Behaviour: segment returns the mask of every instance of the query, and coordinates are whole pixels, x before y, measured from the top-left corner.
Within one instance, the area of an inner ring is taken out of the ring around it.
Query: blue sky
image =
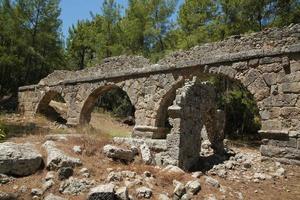
[[[101,6],[103,2],[103,0],[61,0],[61,10],[62,8],[61,14],[61,18],[63,22],[63,30],[62,30],[65,37],[67,37],[69,27],[73,25],[71,24],[76,24],[78,20],[89,19],[91,18],[90,13],[90,12],[95,13],[100,13],[101,11]],[[117,2],[123,6],[125,9],[127,6],[128,0],[117,0]],[[179,0],[179,4],[183,2],[185,0]]]

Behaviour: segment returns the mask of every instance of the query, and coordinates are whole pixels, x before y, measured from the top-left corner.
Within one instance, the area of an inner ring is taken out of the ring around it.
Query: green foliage
[[[133,106],[127,94],[123,90],[119,88],[115,88],[108,91],[99,97],[98,101],[96,106],[99,107],[103,108],[107,111],[112,112],[116,117],[125,118],[123,117],[134,116],[135,111]]]
[[[7,134],[7,129],[4,125],[0,123],[0,141],[4,139],[5,139],[5,138]]]
[[[121,7],[113,0],[105,0],[102,6],[102,13],[94,15],[92,21],[81,21],[71,28],[69,36],[67,40],[67,56],[70,66],[72,66],[76,69],[82,69],[100,62],[104,58],[125,54],[138,54],[146,56],[153,60],[157,60],[168,51],[168,45],[166,40],[166,36],[173,25],[170,21],[170,17],[174,12],[177,0],[133,0],[129,1],[129,5],[125,12],[125,16],[121,16]]]
[[[176,31],[182,35],[177,41],[177,48],[189,48],[197,44],[224,39],[225,38],[231,35],[236,35],[248,32],[259,31],[266,27],[270,27],[275,26],[279,27],[293,23],[300,23],[300,0],[262,0],[258,1],[250,0],[206,0],[202,1],[194,0],[186,0],[179,10],[178,22],[180,26]]]
[[[60,32],[61,22],[59,18],[60,15],[59,0],[1,0],[0,3],[0,84],[0,94],[15,93],[18,87],[23,85],[36,83],[55,69],[60,68],[64,63],[64,56],[63,43]]]
[[[223,77],[217,77],[212,80],[217,92],[217,100],[219,108],[225,111],[226,115],[225,135],[230,138],[246,138],[250,136],[254,137],[257,136],[258,131],[260,128],[260,120],[259,111],[257,107],[256,103],[252,96],[247,89],[243,87],[240,83],[226,79]]]

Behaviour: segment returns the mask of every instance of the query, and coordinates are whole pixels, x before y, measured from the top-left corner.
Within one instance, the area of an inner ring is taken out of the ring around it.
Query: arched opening
[[[208,170],[216,164],[224,161],[231,153],[225,151],[223,141],[225,137],[230,139],[239,140],[249,140],[258,141],[260,126],[260,119],[259,110],[252,94],[238,81],[232,80],[223,76],[209,76],[205,77],[193,78],[193,81],[186,81],[183,87],[174,88],[175,94],[173,90],[169,91],[160,105],[168,107],[169,114],[162,114],[165,108],[159,108],[158,116],[157,120],[161,122],[161,126],[168,117],[172,126],[170,133],[166,135],[168,149],[166,154],[167,158],[161,162],[173,162],[168,164],[175,164],[186,169],[193,170]]]
[[[257,104],[253,96],[245,86],[240,82],[236,80],[229,79],[225,77],[221,76],[215,76],[210,79],[215,88],[217,97],[217,107],[225,112],[225,124],[224,133],[226,138],[231,140],[254,141],[260,140],[258,132],[261,128],[261,119],[257,105]]]
[[[225,124],[224,133],[226,138],[232,140],[238,140],[246,142],[255,143],[260,140],[260,136],[258,132],[261,128],[261,119],[257,105],[257,104],[253,96],[249,91],[240,81],[231,79],[227,77],[220,75],[209,75],[205,76],[202,76],[197,79],[200,81],[206,81],[210,83],[214,86],[216,93],[216,102],[218,110],[224,111],[225,115]],[[169,122],[169,116],[167,110],[168,107],[172,105],[175,98],[176,93],[176,89],[181,87],[183,83],[175,85],[172,89],[171,88],[163,98],[159,107],[156,120],[158,127],[166,128],[166,135],[169,133],[172,127]]]
[[[129,136],[135,124],[135,120],[134,116],[135,110],[127,93],[120,88],[114,85],[107,86],[101,87],[93,91],[85,101],[84,105],[81,111],[80,120],[80,124],[89,124],[94,128],[101,131],[113,136]]]
[[[43,97],[39,104],[37,108],[37,113],[39,113],[46,117],[47,119],[51,121],[55,121],[62,124],[66,124],[67,122],[68,107],[67,104],[61,94],[55,91],[48,91]]]
[[[160,128],[164,129],[164,134],[161,135],[162,137],[158,139],[166,139],[167,135],[168,134],[169,134],[172,128],[172,126],[169,119],[170,119],[170,117],[168,111],[168,107],[170,107],[175,99],[176,95],[176,90],[181,87],[184,83],[184,81],[182,80],[173,85],[169,91],[165,94],[160,103],[160,106],[157,112],[156,122],[156,126]]]

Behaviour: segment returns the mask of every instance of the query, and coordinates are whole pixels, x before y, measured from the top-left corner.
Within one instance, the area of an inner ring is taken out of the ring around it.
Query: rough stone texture
[[[162,172],[172,173],[176,173],[181,174],[185,173],[183,170],[176,166],[170,165],[166,166],[163,170],[162,168]]]
[[[172,126],[171,132],[167,137],[167,148],[166,157],[181,168],[188,170],[192,168],[198,162],[200,155],[202,137],[201,139],[202,130],[205,128],[209,140],[216,152],[221,152],[223,149],[223,144],[224,134],[220,127],[223,129],[223,125],[217,125],[216,121],[220,116],[221,112],[217,112],[215,100],[215,93],[213,88],[210,84],[201,82],[200,83],[195,77],[194,80],[186,83],[184,86],[176,91],[176,96],[172,106],[168,108],[170,123]],[[225,123],[221,122],[219,123],[223,124]]]
[[[96,187],[91,189],[88,195],[88,196],[87,200],[114,200],[116,199],[115,192],[115,185],[111,184],[101,185],[100,185]]]
[[[174,199],[179,199],[186,193],[186,189],[183,183],[182,183],[178,181],[174,180],[173,183],[173,184],[175,188],[173,192],[174,194]]]
[[[117,189],[116,190],[115,194],[118,200],[129,200],[128,189],[127,187],[121,187]]]
[[[48,195],[43,199],[46,200],[65,200],[67,199],[54,195],[52,193]]]
[[[5,143],[0,144],[0,174],[6,174],[19,176],[23,176],[30,175],[36,172],[40,167],[43,161],[42,159],[42,155],[35,149],[33,145],[29,144],[18,144],[9,142],[5,142]]]
[[[145,164],[151,164],[152,162],[152,157],[150,149],[148,145],[146,144],[142,144],[140,147],[142,159],[143,160]]]
[[[18,198],[18,194],[14,193],[5,193],[0,191],[0,199],[3,200],[17,200]]]
[[[167,150],[166,140],[156,139],[149,139],[129,138],[124,138],[116,137],[114,138],[113,139],[114,143],[119,144],[127,144],[133,146],[139,146],[144,144],[148,145],[148,146],[151,150],[156,151],[158,152]]]
[[[46,165],[49,170],[57,170],[63,167],[69,167],[74,168],[75,166],[79,166],[82,164],[80,160],[80,159],[68,156],[64,152],[57,148],[54,142],[52,141],[46,141],[43,145],[47,153],[47,160]]]
[[[135,108],[135,125],[132,136],[141,138],[166,139],[168,130],[165,126],[165,122],[168,117],[167,110],[172,104],[176,95],[176,90],[182,87],[187,82],[191,81],[193,76],[202,77],[209,75],[220,75],[241,82],[253,96],[260,112],[262,125],[262,137],[277,137],[278,133],[288,135],[292,132],[300,132],[300,114],[299,110],[300,104],[300,41],[299,37],[300,31],[300,24],[296,24],[279,29],[275,28],[264,30],[260,32],[237,36],[233,36],[223,41],[197,46],[187,51],[175,52],[155,64],[151,64],[147,59],[137,56],[122,56],[106,59],[98,66],[78,71],[55,71],[36,85],[19,87],[19,110],[27,116],[32,116],[39,112],[49,109],[49,103],[58,94],[65,100],[67,109],[66,119],[68,125],[76,125],[88,122],[93,108],[99,95],[117,86],[126,92]],[[221,147],[215,146],[214,151],[221,150]],[[212,137],[211,140],[218,141],[219,137]],[[181,139],[174,137],[173,141]],[[222,122],[218,126],[222,127]]]
[[[201,189],[201,185],[199,181],[197,180],[193,181],[189,181],[185,186],[185,187],[187,191],[188,192],[194,195],[198,193]]]
[[[106,145],[103,147],[103,151],[106,156],[113,159],[120,160],[124,161],[129,162],[133,161],[136,154],[136,152],[130,149],[126,149],[110,145]]]
[[[152,190],[149,188],[145,187],[141,187],[136,189],[137,197],[139,198],[143,198],[150,199],[152,195]]]
[[[219,182],[215,179],[212,178],[208,176],[206,177],[205,178],[205,182],[210,185],[216,188],[219,188],[220,186]]]
[[[58,176],[59,180],[63,180],[68,178],[73,175],[74,171],[73,172],[73,168],[69,167],[61,167],[58,171]]]
[[[87,179],[79,179],[71,177],[70,178],[62,182],[61,182],[59,190],[62,194],[77,195],[88,190],[94,183],[91,181]]]

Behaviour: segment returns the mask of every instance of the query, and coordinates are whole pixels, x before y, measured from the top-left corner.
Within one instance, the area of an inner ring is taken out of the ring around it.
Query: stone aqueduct
[[[182,132],[190,132],[177,124],[188,123],[190,127],[194,125],[186,117],[186,113],[191,112],[194,119],[198,119],[194,110],[198,108],[202,116],[208,114],[201,107],[207,107],[208,98],[212,96],[202,92],[197,94],[189,91],[182,92],[183,88],[189,88],[192,84],[204,91],[207,84],[197,83],[197,79],[203,80],[209,76],[219,75],[236,80],[243,84],[254,97],[260,112],[262,126],[260,132],[264,138],[261,150],[264,155],[275,157],[284,162],[300,163],[300,25],[296,24],[280,29],[268,29],[261,32],[238,36],[233,36],[224,41],[197,46],[188,51],[179,51],[161,60],[156,64],[151,64],[147,59],[137,56],[123,56],[106,59],[98,66],[78,71],[56,71],[40,81],[37,85],[19,87],[19,109],[26,116],[32,116],[49,103],[52,98],[58,93],[63,97],[68,107],[67,124],[76,125],[88,122],[93,107],[98,97],[104,92],[116,87],[123,89],[128,95],[135,108],[135,114],[136,124],[133,131],[132,136],[156,139],[163,139],[168,138],[179,145],[184,143],[179,135],[192,138],[189,134]],[[164,122],[168,112],[173,126],[171,133],[167,135]],[[190,104],[179,100],[187,98],[188,93],[201,99]],[[200,107],[192,107],[199,103]],[[218,133],[213,133],[215,139]],[[178,149],[172,152],[182,151]],[[180,155],[170,155],[175,157]]]

